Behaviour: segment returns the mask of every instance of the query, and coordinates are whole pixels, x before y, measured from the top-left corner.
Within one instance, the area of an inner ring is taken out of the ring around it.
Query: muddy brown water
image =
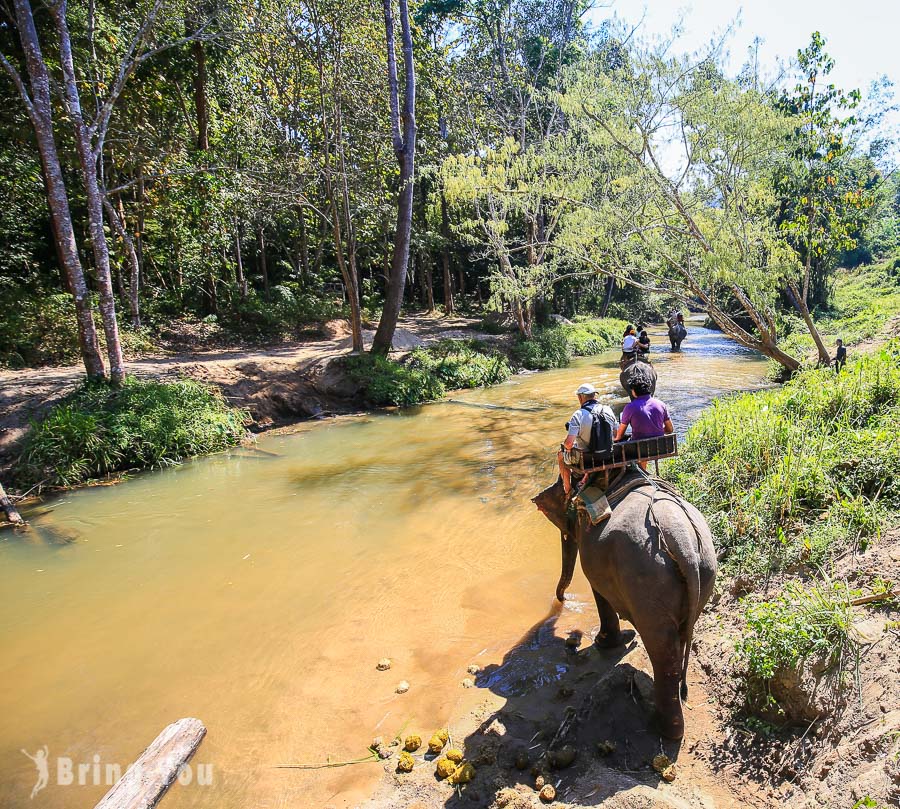
[[[184,715],[202,718],[209,731],[193,762],[191,785],[175,784],[163,807],[355,806],[370,791],[382,771],[376,764],[317,770],[277,769],[275,765],[349,760],[364,756],[371,737],[412,730],[425,735],[449,722],[473,692],[461,688],[468,664],[497,664],[550,609],[559,568],[558,535],[527,499],[555,478],[555,448],[576,402],[573,391],[582,381],[592,381],[618,409],[625,401],[618,385],[617,351],[554,371],[518,376],[495,388],[452,394],[455,401],[309,425],[295,433],[262,437],[257,446],[273,455],[241,450],[138,476],[122,485],[77,491],[48,504],[25,537],[5,534],[0,545],[0,584],[5,608],[0,616],[0,806],[89,807],[107,791],[107,765],[128,766],[165,725]],[[669,404],[680,435],[716,395],[763,386],[766,360],[693,323],[681,353],[669,354],[662,330],[652,330],[660,396]],[[578,573],[555,633],[577,625],[589,633],[597,622],[588,586]],[[49,784],[30,799],[39,771],[28,757],[47,745]],[[528,673],[510,672],[509,683],[491,681],[492,688],[528,688]],[[394,661],[389,672],[375,671],[383,656]],[[410,683],[407,694],[394,693],[401,679]]]

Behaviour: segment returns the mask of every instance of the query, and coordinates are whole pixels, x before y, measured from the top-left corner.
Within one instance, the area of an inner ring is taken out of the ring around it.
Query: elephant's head
[[[567,519],[567,509],[564,488],[560,477],[554,484],[542,491],[532,499],[539,511],[547,517],[561,532],[562,567],[561,574],[556,590],[556,597],[561,603],[565,597],[565,590],[571,582],[573,575],[578,553],[578,546],[575,536],[571,534]]]

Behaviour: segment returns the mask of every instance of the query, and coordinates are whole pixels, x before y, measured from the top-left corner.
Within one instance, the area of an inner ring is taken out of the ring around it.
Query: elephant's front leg
[[[614,648],[629,642],[636,634],[631,630],[621,630],[618,615],[606,599],[592,587],[600,619],[600,629],[593,643],[599,648]]]

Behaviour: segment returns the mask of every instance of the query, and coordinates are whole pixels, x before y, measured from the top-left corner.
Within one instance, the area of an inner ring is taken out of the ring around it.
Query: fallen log
[[[181,768],[193,755],[206,733],[206,728],[200,720],[195,718],[183,718],[166,727],[146,749],[136,761],[96,805],[94,809],[150,809],[154,808],[178,776]]]
[[[4,490],[2,483],[0,483],[0,508],[2,508],[11,524],[16,525],[24,525],[25,522]]]

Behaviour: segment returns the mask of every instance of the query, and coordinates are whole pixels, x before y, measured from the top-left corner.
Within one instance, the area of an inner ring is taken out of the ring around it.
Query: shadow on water
[[[476,685],[506,699],[505,705],[486,716],[464,740],[454,740],[477,769],[473,781],[460,787],[443,804],[450,809],[491,805],[504,789],[534,794],[538,774],[555,787],[558,801],[578,801],[578,805],[595,806],[617,793],[642,784],[655,788],[662,779],[652,767],[653,758],[663,752],[675,763],[682,743],[665,740],[656,732],[652,680],[640,667],[642,650],[636,638],[616,649],[600,649],[592,643],[576,651],[556,629],[564,608],[556,602],[547,617],[531,627],[521,640],[505,654],[501,664],[488,666],[477,676]],[[566,766],[558,757],[569,746],[576,751],[575,761]],[[580,631],[569,636],[581,642]]]

